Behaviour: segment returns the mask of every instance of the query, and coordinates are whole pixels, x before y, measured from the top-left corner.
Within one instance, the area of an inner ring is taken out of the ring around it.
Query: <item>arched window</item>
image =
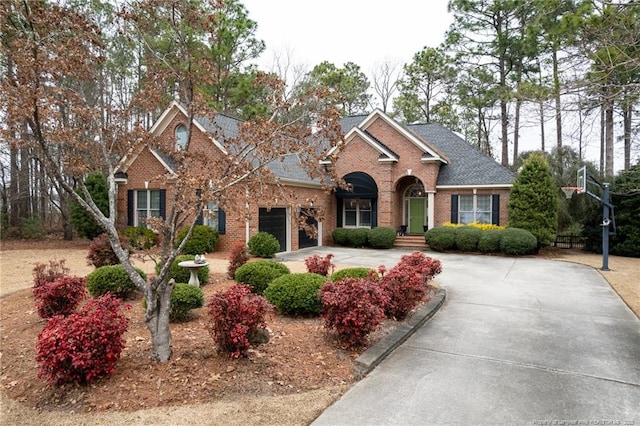
[[[187,128],[183,124],[179,124],[175,129],[175,131],[176,147],[175,145],[176,150],[181,150],[186,148],[187,140]]]

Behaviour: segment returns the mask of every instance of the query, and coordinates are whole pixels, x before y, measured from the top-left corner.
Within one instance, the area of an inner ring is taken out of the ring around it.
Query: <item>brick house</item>
[[[244,241],[260,230],[270,232],[280,241],[282,251],[332,243],[331,234],[336,227],[366,227],[389,226],[410,234],[422,234],[427,229],[447,222],[460,223],[479,222],[505,225],[509,192],[516,175],[470,145],[454,133],[438,124],[402,125],[380,110],[376,110],[368,115],[344,117],[341,123],[344,136],[340,149],[333,148],[320,164],[323,168],[334,168],[338,175],[351,185],[351,190],[337,188],[331,193],[323,192],[321,183],[308,177],[305,171],[296,166],[296,159],[293,155],[268,166],[282,184],[295,189],[296,199],[294,204],[268,204],[251,199],[249,219],[227,214],[215,205],[208,205],[208,215],[198,220],[220,231],[222,249],[228,248],[233,242]],[[173,190],[152,177],[175,174],[171,160],[146,146],[124,158],[116,175],[118,184],[118,223],[120,227],[144,225],[144,217],[164,216],[167,191]],[[218,113],[213,121],[200,118],[194,120],[190,149],[200,150],[214,162],[216,156],[224,153],[224,137],[237,137],[239,120]],[[181,144],[186,134],[186,112],[174,101],[159,118],[150,131],[159,138]],[[318,238],[311,238],[299,228],[295,219],[301,209],[317,209],[322,212],[323,221],[314,223],[318,228]]]

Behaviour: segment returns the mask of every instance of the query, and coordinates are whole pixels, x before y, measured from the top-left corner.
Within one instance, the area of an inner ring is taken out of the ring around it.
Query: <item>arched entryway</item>
[[[336,191],[337,203],[337,227],[352,227],[350,228],[363,227],[372,228],[377,226],[377,214],[378,188],[374,179],[366,173],[362,172],[352,172],[342,178],[351,186],[350,190],[338,188]]]
[[[407,233],[412,234],[420,234],[424,233],[428,222],[428,200],[427,195],[421,182],[416,182],[405,189],[403,196],[403,223],[407,225]]]

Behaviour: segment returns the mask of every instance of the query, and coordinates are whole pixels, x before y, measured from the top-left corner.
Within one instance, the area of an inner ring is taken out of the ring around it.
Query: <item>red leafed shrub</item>
[[[38,335],[36,349],[37,354],[36,359],[39,365],[39,377],[45,378],[50,384],[59,385],[70,383],[86,384],[112,373],[125,345],[125,341],[122,337],[128,326],[128,319],[119,312],[120,300],[108,294],[91,300],[81,310],[66,317],[60,316],[53,316]]]
[[[384,308],[389,300],[386,293],[379,287],[378,283],[367,279],[353,278],[345,278],[335,282],[325,283],[320,292],[323,306],[323,314],[325,329],[335,329],[339,340],[344,347],[349,348],[366,344],[368,334],[376,330],[384,319]]]
[[[38,287],[46,283],[49,283],[68,274],[71,270],[64,264],[66,263],[65,259],[57,260],[49,260],[49,264],[39,263],[33,268],[34,288]]]
[[[383,274],[380,284],[387,294],[389,301],[385,308],[385,313],[388,318],[394,318],[402,321],[410,312],[415,307],[430,294],[430,288],[429,281],[436,275],[441,272],[441,265],[439,260],[428,257],[417,251],[409,255],[403,255],[398,263],[388,271],[379,271]]]
[[[102,266],[113,265],[119,264],[120,262],[112,248],[108,235],[104,233],[91,240],[92,241],[88,248],[87,260],[89,265],[92,265],[98,268]]]
[[[335,265],[330,260],[335,256],[330,253],[324,257],[320,257],[317,253],[305,259],[304,261],[308,272],[318,274],[326,277],[332,272]]]
[[[86,279],[82,277],[72,277],[62,276],[50,282],[44,282],[40,285],[33,288],[33,294],[38,314],[41,318],[50,318],[56,315],[61,315],[66,316],[74,312],[79,303],[86,295]]]
[[[250,256],[247,248],[244,243],[238,243],[234,245],[230,253],[229,260],[228,272],[228,276],[230,279],[234,279],[236,270],[243,265],[249,260]]]
[[[208,328],[217,346],[219,351],[227,353],[233,358],[246,357],[250,344],[250,336],[254,335],[258,330],[266,328],[265,315],[273,308],[264,297],[253,294],[248,286],[236,284],[224,291],[215,293],[209,300],[207,305],[209,317]]]

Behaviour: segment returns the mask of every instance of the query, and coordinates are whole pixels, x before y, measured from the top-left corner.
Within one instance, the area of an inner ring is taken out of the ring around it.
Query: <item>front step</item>
[[[425,249],[429,246],[426,245],[424,235],[405,235],[403,236],[397,236],[394,244],[394,248],[408,248]]]

